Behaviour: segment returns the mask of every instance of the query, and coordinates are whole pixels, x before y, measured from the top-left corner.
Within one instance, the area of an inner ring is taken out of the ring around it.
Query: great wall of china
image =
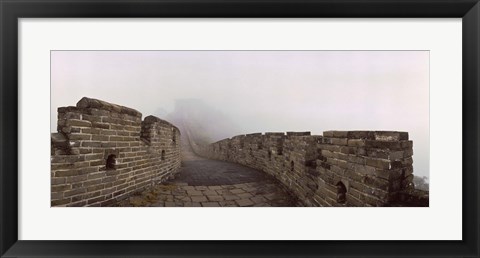
[[[428,192],[419,193],[413,186],[413,145],[406,132],[382,131],[327,131],[320,135],[310,135],[310,132],[258,133],[237,136],[204,146],[191,141],[189,145],[198,156],[240,164],[263,172],[273,177],[305,206],[405,206],[428,206]],[[58,132],[51,135],[51,206],[109,206],[138,192],[161,183],[174,176],[181,168],[180,130],[168,122],[149,115],[142,121],[142,114],[133,109],[89,98],[82,98],[75,107],[58,107]]]
[[[312,135],[308,132],[298,132],[254,134],[240,135],[214,143],[206,147],[198,146],[194,148],[202,156],[242,164],[265,172],[276,178],[307,206],[386,206],[392,203],[400,201],[407,190],[413,190],[412,141],[408,141],[408,134],[404,132],[368,131],[325,131],[322,136]]]
[[[51,206],[107,206],[138,191],[159,183],[174,175],[180,167],[180,130],[168,122],[153,116],[148,116],[142,121],[142,114],[136,110],[94,99],[82,98],[75,107],[64,107],[58,108],[58,132],[51,135]]]

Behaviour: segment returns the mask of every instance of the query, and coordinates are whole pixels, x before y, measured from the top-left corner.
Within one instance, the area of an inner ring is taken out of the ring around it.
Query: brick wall
[[[404,132],[376,131],[325,131],[322,136],[312,135],[308,132],[298,132],[254,134],[240,135],[205,146],[192,145],[197,154],[206,157],[238,163],[263,171],[275,177],[303,202],[304,206],[389,206],[398,203],[401,198],[405,199],[405,192],[413,189],[412,142],[408,138],[408,133]]]
[[[51,206],[107,206],[136,192],[161,182],[174,175],[180,167],[180,130],[168,122],[153,116],[148,116],[142,122],[142,114],[133,109],[89,98],[82,98],[75,107],[58,107],[58,124],[57,133],[52,133],[51,142]]]

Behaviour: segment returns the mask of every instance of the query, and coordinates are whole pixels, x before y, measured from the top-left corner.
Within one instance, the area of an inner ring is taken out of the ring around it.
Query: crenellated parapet
[[[142,114],[136,110],[99,100],[88,98],[82,98],[75,106],[58,108],[58,120],[57,133],[52,133],[51,142],[51,206],[107,206],[129,196],[135,192],[166,180],[177,172],[180,166],[180,132],[178,128],[168,122],[153,116],[148,116],[142,122]]]
[[[310,132],[260,133],[240,135],[205,146],[198,146],[195,150],[198,154],[206,157],[238,163],[261,170],[275,177],[307,206],[384,206],[395,205],[405,198],[405,194],[413,189],[413,144],[406,132],[386,131],[326,131],[321,135],[310,135]]]

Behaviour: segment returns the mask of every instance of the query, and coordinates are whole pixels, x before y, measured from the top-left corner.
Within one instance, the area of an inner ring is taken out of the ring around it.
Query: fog
[[[314,134],[320,134],[326,130],[386,130],[407,131],[414,143],[414,174],[429,177],[429,51],[423,51],[52,51],[51,56],[51,132],[56,131],[56,109],[61,106],[73,106],[84,96],[95,98],[130,107],[142,112],[144,117],[152,114],[176,123],[188,116],[188,126],[193,127],[211,142],[238,134],[259,132],[310,131]]]
[[[198,144],[205,144],[212,143],[221,139],[229,138],[236,135],[245,133],[245,130],[240,125],[236,124],[225,114],[214,107],[208,105],[203,101],[199,99],[181,99],[175,101],[174,110],[164,117],[169,121],[170,121],[178,127],[182,133],[182,137],[183,141],[192,141]],[[161,116],[160,114],[156,114],[157,116]]]

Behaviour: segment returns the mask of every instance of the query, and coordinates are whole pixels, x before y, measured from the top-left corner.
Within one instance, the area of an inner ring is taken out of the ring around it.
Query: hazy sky
[[[56,109],[61,106],[73,106],[84,96],[95,98],[130,107],[142,112],[144,117],[162,110],[169,112],[173,109],[174,100],[189,98],[200,99],[210,106],[216,107],[247,133],[273,131],[310,131],[314,134],[320,134],[325,130],[388,130],[407,131],[414,143],[414,174],[421,176],[429,176],[429,51],[424,51],[53,51],[51,55],[51,116],[51,131],[56,131]]]

